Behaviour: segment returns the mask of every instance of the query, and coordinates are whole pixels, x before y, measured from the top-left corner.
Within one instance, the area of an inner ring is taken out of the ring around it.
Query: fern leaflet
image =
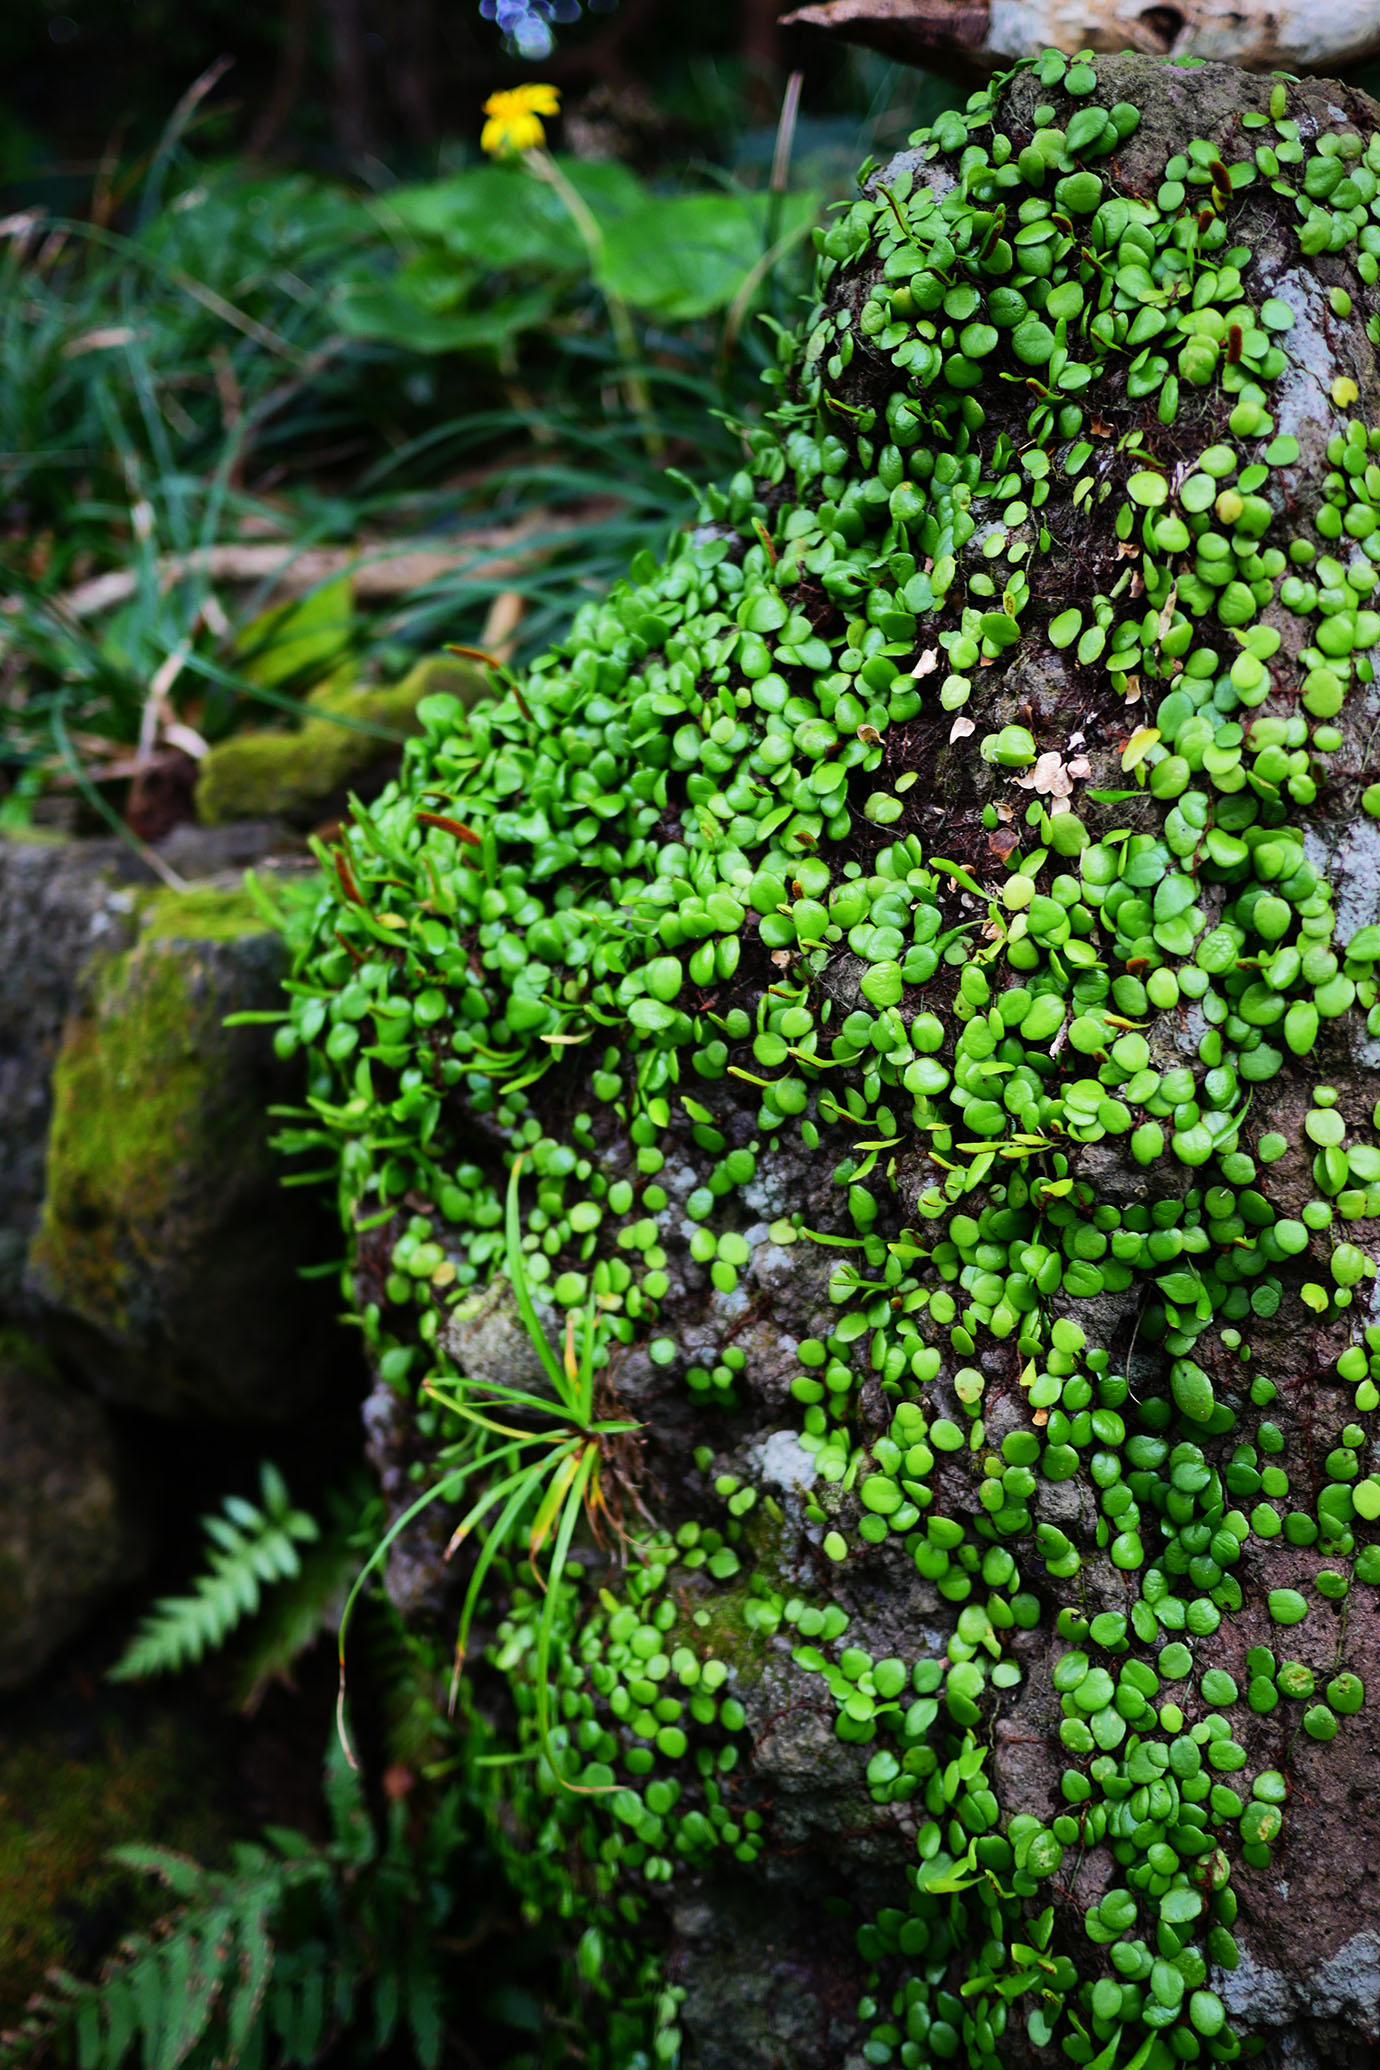
[[[318,1525],[310,1515],[293,1507],[283,1476],[267,1461],[260,1468],[261,1507],[233,1494],[225,1498],[221,1510],[202,1519],[211,1547],[208,1565],[188,1594],[160,1599],[143,1621],[140,1630],[109,1673],[112,1680],[136,1680],[181,1670],[221,1644],[242,1619],[257,1612],[263,1588],[298,1576],[302,1567],[297,1545],[318,1538]]]

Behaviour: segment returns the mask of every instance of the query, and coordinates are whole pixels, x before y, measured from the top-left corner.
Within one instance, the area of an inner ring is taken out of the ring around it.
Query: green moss
[[[162,1909],[158,1892],[108,1862],[110,1847],[138,1840],[173,1845],[202,1857],[221,1839],[220,1822],[205,1791],[206,1751],[200,1740],[167,1715],[138,1736],[108,1725],[98,1752],[73,1755],[51,1735],[0,1750],[0,2028],[17,2021],[27,2000],[54,1965],[84,1964],[89,1937],[108,1938],[112,1917],[127,1931],[146,1924]]]
[[[3,829],[3,838],[7,843],[29,847],[41,847],[52,850],[62,847],[68,837],[53,829],[33,824],[18,824],[6,822]]]
[[[186,941],[201,940],[225,941],[267,931],[267,926],[249,891],[238,888],[230,889],[209,885],[194,885],[180,891],[160,890],[151,897],[142,915],[145,938]]]
[[[762,1678],[766,1651],[762,1634],[750,1627],[746,1605],[755,1598],[753,1590],[747,1585],[713,1589],[692,1603],[692,1616],[679,1622],[668,1635],[668,1651],[672,1645],[686,1645],[704,1658],[718,1658],[733,1670],[735,1694],[755,1686]]]
[[[203,823],[215,825],[247,817],[293,816],[325,799],[416,731],[415,711],[422,697],[444,690],[470,704],[482,691],[486,679],[471,665],[444,655],[420,660],[401,683],[384,688],[357,688],[352,682],[329,679],[309,694],[302,725],[294,731],[269,730],[241,733],[211,747],[201,764],[197,787],[197,809]]]
[[[194,966],[156,939],[111,960],[99,975],[89,1009],[70,1023],[55,1067],[44,1207],[30,1258],[48,1294],[105,1327],[122,1325],[136,1257],[148,1251],[169,1206],[173,1177],[190,1162],[203,1156],[207,1017],[195,994]]]
[[[0,1366],[16,1368],[39,1379],[51,1378],[54,1372],[52,1360],[46,1349],[25,1331],[14,1327],[0,1327]]]

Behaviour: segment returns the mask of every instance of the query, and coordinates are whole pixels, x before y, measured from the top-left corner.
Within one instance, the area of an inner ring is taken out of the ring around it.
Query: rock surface
[[[137,894],[121,877],[118,842],[79,844],[46,838],[0,840],[0,1315],[23,1312],[22,1271],[44,1191],[44,1159],[51,1108],[51,1077],[67,1017],[75,1002],[78,973],[96,952],[116,953],[129,945],[136,931]]]
[[[473,664],[443,655],[420,660],[401,683],[390,687],[356,688],[352,682],[321,684],[305,698],[303,722],[296,731],[254,730],[239,732],[210,747],[199,768],[195,802],[201,820],[212,827],[260,816],[278,817],[309,826],[322,817],[329,800],[344,802],[344,787],[376,765],[396,762],[397,743],[416,730],[415,711],[420,698],[442,690],[472,698],[484,688],[484,676]]]
[[[102,1405],[59,1374],[43,1351],[18,1331],[0,1330],[0,1691],[14,1689],[33,1679],[109,1593],[138,1574],[147,1547],[110,1421]]]
[[[88,963],[53,1068],[44,1198],[28,1249],[24,1288],[67,1355],[109,1399],[156,1413],[280,1419],[299,1411],[320,1384],[330,1349],[325,1298],[311,1299],[298,1276],[326,1228],[282,1191],[267,1109],[290,1085],[260,1026],[224,1027],[227,1014],[274,1010],[283,966],[283,947],[243,893],[211,885],[145,898],[135,945]]]
[[[1353,91],[1135,60],[1024,73],[1003,91],[1002,152],[955,119],[872,181],[869,201],[824,236],[823,290],[795,366],[787,455],[765,437],[709,545],[735,558],[719,577],[700,541],[587,616],[528,689],[566,722],[558,752],[520,697],[447,736],[411,772],[444,773],[481,822],[484,870],[451,903],[409,797],[384,801],[316,968],[337,1007],[369,957],[379,1032],[417,1079],[389,1110],[422,1147],[391,1186],[357,1139],[361,1311],[414,1347],[438,1339],[475,1389],[532,1379],[532,1353],[503,1295],[453,1288],[502,1272],[503,1138],[532,1147],[536,1207],[515,1224],[575,1343],[586,1294],[610,1311],[608,1398],[638,1423],[638,1496],[681,1548],[641,1596],[608,1562],[608,1592],[562,1667],[593,1767],[624,1761],[635,1870],[664,1885],[678,2012],[695,2070],[1041,2062],[1077,1990],[1072,2060],[1232,2060],[1230,2006],[1276,2066],[1372,2062],[1380,2044],[1380,1335],[1365,1339],[1380,1236],[1380,1147],[1374,1140],[1374,567],[1331,562],[1374,534],[1380,487],[1378,334],[1352,222],[1301,232],[1309,200],[1341,189],[1345,145],[1363,218],[1380,111]],[[685,1643],[687,1690],[712,1664],[730,1677],[749,1757],[703,1743],[698,1774],[730,1776],[733,1841],[698,1872],[668,1858],[697,1816],[688,1734],[659,1732],[656,1660]],[[424,1477],[438,1418],[399,1397],[373,1428],[394,1507]],[[1179,301],[1169,257],[1242,240]],[[495,1652],[517,1689],[528,1625],[515,1610]],[[1121,343],[1163,342],[1156,378],[1137,391]],[[1014,262],[1019,239],[1055,244],[1068,271]],[[435,1609],[419,1533],[403,1591]],[[433,929],[429,965],[374,945]],[[1308,161],[1308,201],[1278,185],[1269,165]],[[1274,122],[1287,162],[1242,141]],[[1299,1707],[1339,1676],[1338,1714]],[[605,930],[646,925],[601,966]]]

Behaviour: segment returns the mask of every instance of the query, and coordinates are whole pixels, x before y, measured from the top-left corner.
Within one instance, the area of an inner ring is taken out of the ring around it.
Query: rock
[[[426,1507],[393,1543],[384,1568],[384,1582],[390,1602],[402,1617],[438,1619],[453,1613],[458,1580],[462,1578],[444,1556],[458,1512],[440,1501]],[[362,1411],[367,1458],[377,1474],[391,1526],[419,1493],[408,1472],[419,1455],[412,1437],[411,1418],[404,1398],[383,1380],[377,1380],[366,1399]]]
[[[420,660],[401,683],[387,688],[359,688],[330,679],[312,691],[305,701],[304,721],[296,731],[260,730],[237,733],[211,747],[200,764],[196,793],[198,815],[209,825],[266,817],[318,819],[321,805],[371,765],[396,757],[397,741],[415,731],[415,709],[422,697],[444,691],[471,703],[486,687],[487,678],[473,664],[442,655]]]
[[[795,1911],[758,1903],[723,1879],[708,1879],[695,1896],[677,1905],[672,1918],[674,1937],[668,1971],[688,1992],[680,2013],[697,2070],[786,2070],[802,2062],[833,2061],[843,2070],[845,2048],[852,2027],[851,2010],[834,1996],[827,1915],[818,1912],[812,1922]]]
[[[894,61],[969,77],[1004,69],[1017,60],[1037,58],[1048,48],[1105,53],[1138,51],[1153,57],[1222,61],[1254,71],[1333,71],[1365,59],[1376,47],[1377,19],[1365,0],[1349,0],[1321,12],[1295,4],[1216,6],[1209,0],[1183,0],[1183,5],[1142,7],[1117,0],[1060,0],[1024,0],[1017,6],[995,0],[827,0],[784,16],[781,27],[803,27],[880,51]]]
[[[180,822],[156,845],[159,856],[185,882],[219,878],[262,864],[271,856],[280,861],[286,856],[307,854],[303,836],[281,822],[270,819],[242,819],[216,826],[203,826],[191,821]]]
[[[0,1315],[21,1313],[25,1304],[21,1288],[24,1261],[44,1191],[43,1169],[50,1108],[50,1078],[66,1020],[75,999],[77,974],[95,951],[115,952],[128,946],[136,932],[137,894],[119,877],[120,844],[114,842],[70,843],[49,836],[0,839]]]
[[[446,1346],[458,1369],[477,1383],[504,1385],[546,1394],[551,1390],[541,1358],[521,1318],[511,1286],[506,1280],[499,1280],[459,1302],[448,1320]],[[556,1313],[543,1303],[536,1308],[538,1320],[554,1343],[560,1334]]]
[[[161,1845],[203,1861],[222,1857],[231,1837],[228,1792],[207,1784],[218,1762],[223,1772],[226,1750],[177,1680],[119,1693],[88,1680],[89,1661],[47,1675],[35,1689],[7,1702],[0,1738],[0,2030],[15,2028],[56,1967],[87,1972],[95,1950],[107,1944],[117,1923],[132,1927],[129,1874],[110,1858],[120,1844]]]
[[[243,892],[207,884],[185,892],[142,894],[137,940],[89,963],[54,1065],[45,1193],[29,1245],[23,1290],[56,1340],[105,1397],[155,1413],[280,1418],[298,1411],[315,1390],[330,1352],[325,1303],[308,1295],[296,1272],[313,1255],[313,1223],[281,1189],[282,1165],[268,1145],[267,1107],[290,1087],[260,1027],[224,1028],[226,1014],[275,1008],[284,950]]]
[[[16,1689],[33,1678],[111,1590],[139,1573],[145,1551],[143,1531],[129,1499],[114,1434],[103,1406],[60,1375],[39,1347],[18,1331],[0,1331],[0,1690]]]
[[[666,1529],[646,1579],[610,1578],[561,1671],[563,1713],[648,1811],[630,1867],[664,1899],[690,2063],[837,2070],[857,2059],[1027,2068],[1047,2051],[1149,2066],[1268,2048],[1273,2064],[1371,2059],[1380,2030],[1372,1703],[1380,1681],[1380,1497],[1371,1478],[1380,1342],[1357,1333],[1380,1242],[1380,1150],[1371,1138],[1375,940],[1374,844],[1353,830],[1374,770],[1374,687],[1314,666],[1306,587],[1275,591],[1292,554],[1345,586],[1297,524],[1339,540],[1342,459],[1361,480],[1380,400],[1376,333],[1353,318],[1369,273],[1318,216],[1304,233],[1242,158],[1238,131],[1275,121],[1367,159],[1355,193],[1374,196],[1380,111],[1350,90],[1118,59],[1070,73],[1071,109],[1031,70],[1003,85],[990,162],[956,115],[877,177],[832,230],[782,444],[738,494],[739,558],[674,561],[588,613],[522,697],[438,738],[352,846],[361,884],[322,917],[318,971],[342,989],[379,928],[425,927],[448,856],[413,834],[411,800],[453,776],[459,809],[511,864],[454,893],[462,944],[433,928],[438,977],[419,969],[417,1142],[385,1180],[360,1121],[356,1222],[416,1217],[465,1284],[466,1323],[360,1260],[361,1321],[449,1348],[478,1383],[518,1370],[522,1346],[480,1341],[504,1173],[496,1131],[546,1157],[524,1240],[608,1309],[607,1398],[640,1427],[607,1478]],[[1190,334],[1154,422],[1121,359],[1070,361],[1073,315],[1108,288],[1131,337],[1160,338],[1181,251],[1242,247],[1209,289],[1269,311]],[[514,1591],[498,1665],[529,1695],[534,1595]],[[667,621],[691,594],[784,641],[727,660],[717,616]],[[432,1404],[396,1414],[390,1462],[423,1483]],[[1064,208],[1087,217],[1057,291],[1024,249],[1066,237]],[[1197,1987],[1240,1952],[1242,2035]],[[1132,1888],[1140,1948],[1088,1910],[1113,1880]],[[1027,808],[1046,757],[1068,778],[1076,820]],[[1233,526],[1262,485],[1229,587],[1206,512]],[[635,968],[608,939],[621,913],[666,948]],[[684,1687],[732,1683],[726,1703],[656,1693],[685,1643]],[[1183,507],[1201,529],[1152,517],[1227,433]],[[1339,899],[1336,953],[1328,891],[1293,857],[1298,820]],[[1014,457],[1037,445],[1038,555]],[[1272,394],[1267,411],[1231,357],[1248,335]],[[924,311],[974,311],[993,316],[954,342]],[[1169,650],[1218,615],[1195,675]],[[1164,171],[1192,138],[1201,203]],[[1048,158],[1100,149],[1042,198]],[[435,1177],[485,1159],[451,1211]],[[1318,1000],[1270,1045],[1295,983]],[[962,180],[983,206],[915,203]],[[1380,616],[1356,604],[1355,643],[1380,645]],[[880,714],[861,725],[873,632]],[[1347,624],[1318,629],[1318,652],[1351,653]],[[1208,479],[1250,451],[1240,493]],[[1308,179],[1346,195],[1320,147]],[[863,793],[869,751],[895,791]],[[1308,1677],[1336,1703],[1299,1716]]]

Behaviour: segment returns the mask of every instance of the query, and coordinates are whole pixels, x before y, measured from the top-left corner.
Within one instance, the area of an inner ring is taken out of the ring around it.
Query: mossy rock
[[[199,887],[145,898],[135,946],[93,962],[55,1063],[44,1200],[28,1256],[26,1286],[67,1348],[110,1398],[163,1413],[282,1417],[298,1410],[314,1389],[322,1368],[321,1306],[295,1275],[311,1254],[313,1223],[294,1211],[278,1189],[266,1107],[287,1089],[262,1026],[224,1027],[228,1013],[271,1009],[282,964],[282,946],[241,891]]]
[[[489,1663],[509,1679],[507,1800],[553,1850],[552,1909],[586,1873],[624,1920],[665,1899],[678,2033],[695,2070],[1072,2063],[1171,2070],[1177,2061],[1348,2062],[1380,2028],[1372,1706],[1380,1683],[1380,1328],[1370,1296],[1380,1250],[1380,889],[1375,864],[1380,546],[1380,108],[1340,85],[1054,54],[941,117],[821,232],[815,305],[771,372],[781,404],[663,561],[648,550],[506,697],[434,712],[366,823],[351,827],[300,963],[292,1026],[329,1079],[362,1329],[396,1381],[394,1459],[448,1522],[479,1494],[507,1505],[510,1450],[474,1457],[505,1396],[467,1368],[466,1303],[504,1275],[552,1303],[609,1419],[509,1441],[576,1448],[631,1543],[621,1562],[592,1503],[580,1575],[537,1589],[514,1542]],[[540,1730],[546,1683],[559,1687],[560,1734]]]
[[[215,825],[246,818],[310,818],[315,810],[370,766],[395,755],[402,741],[416,732],[416,707],[423,697],[444,691],[470,702],[484,691],[487,679],[473,664],[443,654],[420,660],[401,683],[384,688],[357,687],[334,677],[308,694],[301,725],[294,731],[262,730],[240,732],[210,748],[200,764],[196,790],[197,813],[204,824]]]
[[[82,1717],[76,1730],[46,1727],[32,1734],[0,1729],[0,2029],[17,2026],[28,2000],[55,1966],[83,1970],[114,1935],[151,1924],[168,1902],[154,1886],[109,1862],[109,1849],[126,1843],[158,1843],[205,1858],[223,1838],[224,1825],[207,1792],[208,1746],[198,1732],[166,1710],[136,1730],[112,1717]]]
[[[26,1306],[22,1286],[24,1262],[44,1190],[44,1158],[50,1110],[50,1080],[66,1021],[75,1001],[79,974],[95,950],[110,952],[127,946],[136,933],[136,894],[119,876],[120,843],[111,842],[70,843],[47,835],[0,838],[0,1316],[21,1314]]]
[[[60,1374],[42,1348],[18,1330],[0,1330],[0,1690],[15,1688],[31,1680],[111,1590],[140,1571],[145,1538],[132,1508],[117,1443],[104,1406]]]

